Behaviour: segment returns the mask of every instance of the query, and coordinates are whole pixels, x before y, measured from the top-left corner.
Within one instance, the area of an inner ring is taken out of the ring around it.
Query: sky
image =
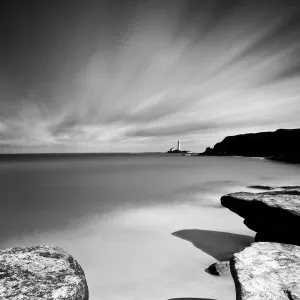
[[[226,136],[249,132],[271,131],[281,128],[300,128],[300,38],[300,2],[292,0],[241,1],[235,0],[106,0],[91,1],[39,0],[2,0],[0,6],[0,152],[129,152],[166,151],[181,141],[182,148],[199,152],[221,140]]]

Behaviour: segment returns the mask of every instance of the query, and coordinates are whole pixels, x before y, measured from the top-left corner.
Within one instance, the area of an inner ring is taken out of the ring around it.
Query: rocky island
[[[294,163],[300,163],[300,129],[279,129],[274,132],[269,132],[251,133],[225,137],[222,141],[216,144],[213,148],[207,147],[205,151],[199,154],[201,156],[236,156],[259,157],[263,157],[279,161]]]

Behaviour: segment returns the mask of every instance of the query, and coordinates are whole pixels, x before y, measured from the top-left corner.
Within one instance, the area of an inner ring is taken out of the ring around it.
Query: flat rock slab
[[[256,232],[255,241],[259,241],[278,242],[288,244],[300,245],[300,236],[297,230],[300,226],[300,189],[293,189],[295,190],[274,191],[270,192],[256,193],[239,192],[226,195],[221,198],[221,204],[245,219],[244,223],[247,227]]]
[[[0,299],[29,300],[35,300],[39,299],[48,300],[88,300],[88,288],[83,270],[76,260],[65,251],[59,247],[42,245],[38,246],[22,248],[18,247],[0,251]]]
[[[221,198],[221,204],[245,219],[244,224],[252,230],[257,232],[255,239],[256,242],[264,241],[269,242],[275,242],[289,244],[300,245],[300,236],[298,233],[297,229],[300,225],[300,189],[294,189],[292,190],[276,191],[272,192],[256,193],[245,193],[247,192],[234,193],[226,195]]]
[[[260,242],[254,243],[241,252],[234,255],[230,263],[231,272],[235,282],[236,287],[237,299],[242,300],[300,300],[300,247],[293,245],[277,243]]]
[[[300,190],[295,189],[293,190],[289,190],[269,192],[257,193],[240,192],[236,193],[229,194],[221,197],[221,204],[236,213],[245,218],[252,213],[258,213],[257,208],[273,208],[278,209],[291,215],[300,216]]]

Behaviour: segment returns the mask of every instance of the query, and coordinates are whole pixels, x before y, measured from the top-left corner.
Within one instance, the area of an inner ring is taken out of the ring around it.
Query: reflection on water
[[[171,235],[171,233],[179,230],[193,228],[202,232],[209,231],[228,232],[236,234],[253,235],[243,224],[241,219],[220,206],[219,199],[222,194],[239,190],[247,190],[247,185],[286,185],[299,184],[299,167],[261,160],[242,158],[216,157],[118,156],[81,157],[80,158],[34,159],[0,163],[1,206],[0,217],[1,234],[0,238],[1,248],[33,244],[56,244],[62,246],[77,258],[86,272],[90,290],[90,299],[122,300],[142,299],[147,300],[162,299],[199,298],[234,299],[233,283],[231,278],[226,279],[214,278],[205,273],[204,269],[215,261],[216,256],[204,249],[205,253]],[[224,240],[227,248],[231,244]],[[187,291],[191,298],[186,297]]]

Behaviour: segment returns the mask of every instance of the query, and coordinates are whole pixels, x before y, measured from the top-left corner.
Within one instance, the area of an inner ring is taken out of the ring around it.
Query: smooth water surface
[[[226,193],[238,191],[251,191],[245,186],[254,184],[273,185],[300,185],[300,167],[253,158],[227,157],[194,157],[158,155],[127,155],[71,156],[44,157],[36,155],[29,158],[15,159],[0,162],[1,207],[0,214],[0,242],[2,250],[8,247],[41,244],[54,244],[63,247],[79,261],[85,271],[90,291],[90,299],[121,300],[164,300],[180,298],[236,299],[232,277],[215,277],[205,273],[205,268],[216,261],[226,259],[234,251],[242,249],[251,240],[254,233],[243,225],[242,219],[219,205],[220,196]]]

